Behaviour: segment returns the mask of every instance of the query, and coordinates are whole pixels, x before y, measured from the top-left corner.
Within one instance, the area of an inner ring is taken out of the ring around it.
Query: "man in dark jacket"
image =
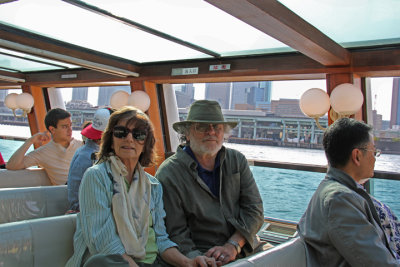
[[[374,171],[375,157],[381,152],[375,148],[373,137],[371,133],[372,128],[364,123],[353,119],[342,118],[331,125],[324,134],[323,143],[329,166],[326,177],[320,184],[313,196],[306,211],[300,220],[298,228],[300,236],[306,243],[307,266],[399,266],[400,262],[396,260],[386,237],[375,208],[370,196],[360,185],[373,176]]]
[[[225,121],[219,104],[215,101],[200,100],[193,103],[190,109],[186,120],[173,124],[173,129],[183,136],[184,145],[179,146],[175,154],[163,162],[155,175],[163,185],[164,193],[164,204],[166,212],[166,227],[172,241],[177,243],[181,252],[191,258],[203,254],[213,257],[224,264],[232,261],[239,257],[253,252],[261,244],[256,234],[263,223],[263,206],[259,191],[244,155],[237,151],[223,147],[224,136],[238,123]]]

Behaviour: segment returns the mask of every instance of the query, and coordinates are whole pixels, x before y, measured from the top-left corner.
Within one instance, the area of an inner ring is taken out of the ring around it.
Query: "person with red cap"
[[[79,212],[79,201],[78,196],[80,183],[84,173],[86,169],[92,166],[96,158],[95,153],[98,152],[102,134],[106,127],[112,110],[108,108],[101,108],[96,111],[94,115],[93,122],[81,131],[82,136],[86,138],[85,144],[80,148],[76,151],[71,161],[68,177],[68,193],[69,209],[66,213],[74,213]]]
[[[0,169],[5,169],[5,165],[6,165],[1,153],[0,151]]]

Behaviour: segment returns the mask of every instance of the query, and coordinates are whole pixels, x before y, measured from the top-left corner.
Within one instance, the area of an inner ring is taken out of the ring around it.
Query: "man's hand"
[[[192,259],[188,266],[191,267],[214,267],[221,266],[221,263],[217,264],[216,260],[214,258],[205,256],[197,256],[196,258]]]
[[[228,243],[227,243],[223,246],[216,246],[208,250],[205,254],[208,257],[213,257],[216,261],[221,263],[221,265],[224,265],[230,262],[235,260],[237,256],[237,252],[235,247],[232,245]]]
[[[32,143],[33,144],[41,146],[43,143],[49,141],[51,138],[48,131],[46,130],[47,131],[37,133],[30,138],[30,140]]]
[[[44,132],[36,133],[36,134],[26,140],[20,148],[16,151],[14,153],[10,158],[7,163],[6,168],[10,170],[20,170],[25,168],[24,164],[24,160],[25,154],[29,148],[32,144],[36,145],[42,145],[44,141],[45,142],[49,140],[51,138],[47,130]]]

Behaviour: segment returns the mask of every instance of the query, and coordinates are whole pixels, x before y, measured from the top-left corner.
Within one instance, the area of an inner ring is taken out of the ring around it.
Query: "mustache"
[[[205,137],[207,138],[203,138],[202,141],[217,141],[217,138],[215,137]]]

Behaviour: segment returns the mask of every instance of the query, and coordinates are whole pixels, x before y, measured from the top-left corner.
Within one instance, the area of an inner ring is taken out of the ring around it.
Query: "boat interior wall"
[[[0,225],[0,266],[30,266],[41,267],[52,266],[50,267],[64,266],[73,253],[73,237],[75,230],[76,214],[71,215],[66,215],[8,223]]]
[[[305,246],[303,242],[299,237],[275,247],[271,249],[243,259],[236,261],[225,266],[232,267],[254,267],[277,266],[290,266],[305,267],[306,263]]]
[[[60,186],[47,186],[19,188],[6,188],[0,189],[0,223],[6,223],[37,218],[64,215],[68,208],[67,191],[67,185],[62,185]]]
[[[33,169],[15,170],[17,171],[2,169],[0,171],[0,188],[7,188],[26,187],[43,186],[47,186],[52,185],[44,169],[39,168],[37,169]]]

